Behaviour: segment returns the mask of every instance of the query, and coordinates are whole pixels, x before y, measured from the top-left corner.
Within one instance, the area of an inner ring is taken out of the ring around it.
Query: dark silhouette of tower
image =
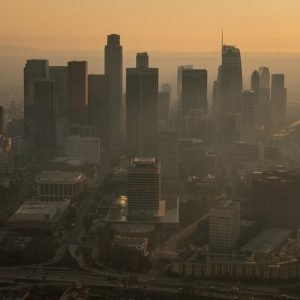
[[[272,119],[273,123],[273,127],[274,129],[278,129],[284,125],[286,115],[287,105],[287,90],[285,87],[285,79],[284,74],[273,74],[272,76],[271,95],[272,113],[273,111]]]
[[[145,67],[143,64],[134,68],[128,68],[126,71],[126,88],[127,132],[127,146],[129,157],[156,157],[158,152],[158,68],[151,68]]]
[[[116,34],[112,34],[107,36],[107,44],[105,47],[105,74],[109,77],[111,86],[111,138],[113,143],[120,143],[121,139],[122,131],[123,126],[122,121],[124,119],[123,112],[123,99],[122,72],[123,66],[122,47],[120,44],[120,36]]]
[[[34,139],[35,125],[35,81],[45,79],[49,77],[49,71],[48,67],[49,63],[48,60],[31,59],[33,60],[27,60],[26,64],[24,68],[24,134],[32,143]]]
[[[68,94],[68,67],[62,66],[49,66],[49,75],[50,79],[54,81],[54,91],[56,103],[56,145],[62,150],[64,144],[66,134],[67,136],[68,124],[68,107],[69,103]]]
[[[224,140],[231,141],[237,138],[236,131],[236,119],[237,115],[240,111],[241,94],[243,87],[242,73],[241,56],[240,51],[237,47],[229,45],[224,45],[222,40],[222,64],[219,69],[218,82],[219,80],[220,97],[218,106],[219,116],[218,127],[220,136]]]
[[[41,80],[35,82],[35,110],[36,114],[35,119],[35,126],[36,138],[35,145],[38,150],[44,153],[51,153],[55,150],[56,140],[56,111],[54,89],[54,82],[51,80]]]
[[[206,114],[208,105],[207,102],[207,70],[201,69],[184,69],[182,72],[182,113],[183,115],[187,114],[190,110],[197,109],[202,109]]]
[[[87,115],[88,93],[88,65],[86,61],[73,61],[68,63],[68,86],[69,108],[69,124],[80,124],[84,125],[87,124]]]
[[[111,129],[111,96],[110,81],[108,75],[98,75],[94,74],[88,76],[88,103],[89,123],[91,126],[96,127],[98,132],[101,139],[101,144],[107,147],[111,146],[110,145]]]

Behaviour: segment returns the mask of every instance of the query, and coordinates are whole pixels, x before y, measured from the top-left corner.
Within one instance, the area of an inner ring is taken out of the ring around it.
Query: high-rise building
[[[261,174],[252,180],[251,189],[252,205],[253,215],[256,222],[265,226],[274,227],[279,227],[298,228],[300,225],[300,204],[299,200],[300,194],[300,175],[296,172],[280,169],[276,170],[263,172]]]
[[[128,178],[128,211],[129,215],[144,215],[155,216],[158,212],[160,207],[161,187],[161,170],[160,161],[154,158],[134,158],[131,162],[129,169]]]
[[[111,142],[110,140],[111,134],[111,94],[110,81],[108,75],[88,75],[88,102],[89,124],[92,126],[97,128],[102,143],[104,147],[109,147]]]
[[[32,143],[34,139],[35,125],[35,93],[35,81],[45,79],[49,77],[49,71],[48,67],[49,63],[48,60],[31,59],[33,60],[27,60],[26,64],[24,68],[24,132],[26,137],[30,139]]]
[[[68,94],[68,68],[64,66],[49,66],[49,75],[50,79],[54,81],[54,91],[56,103],[56,144],[58,148],[63,149],[65,136],[67,135],[68,123],[68,107],[69,103]]]
[[[81,125],[87,124],[87,115],[88,93],[88,65],[86,61],[72,61],[68,63],[68,87],[69,109],[69,123],[72,124],[83,124]]]
[[[149,66],[149,57],[147,52],[140,52],[142,53],[137,53],[136,58],[136,67],[139,68],[148,68]]]
[[[159,154],[158,156],[161,162],[161,175],[163,178],[178,179],[179,161],[179,152],[178,135],[177,131],[164,130],[159,132]]]
[[[233,46],[227,45],[223,45],[222,50],[222,66],[221,73],[222,71],[221,80],[221,85],[222,103],[226,114],[234,114],[240,112],[240,98],[243,87],[242,70],[240,50]]]
[[[172,94],[172,88],[170,84],[168,83],[163,83],[161,86],[161,92],[165,92],[169,93],[170,97],[170,101],[171,100]]]
[[[241,142],[254,143],[255,141],[255,115],[256,109],[255,96],[255,92],[251,90],[252,91],[248,91],[246,90],[242,92],[241,103],[241,117],[240,140]]]
[[[272,129],[272,107],[270,99],[270,72],[268,67],[263,66],[258,69],[260,79],[259,88],[259,112],[258,119],[260,123],[259,125],[262,126],[264,134],[264,138],[266,139],[271,135]]]
[[[207,70],[201,69],[184,69],[182,72],[182,115],[188,114],[190,110],[196,109],[200,109],[206,112],[208,107],[207,98]]]
[[[72,159],[80,159],[85,160],[89,163],[93,163],[96,164],[100,163],[101,157],[101,145],[100,138],[92,137],[69,136],[65,138],[65,152],[66,156]]]
[[[123,99],[122,72],[123,66],[122,47],[120,44],[120,36],[116,34],[112,34],[107,36],[107,44],[105,47],[105,74],[109,77],[111,86],[111,137],[113,143],[120,143],[121,139],[122,131],[123,126],[122,121],[124,118],[123,113]]]
[[[158,120],[161,121],[167,121],[169,113],[170,99],[170,94],[167,92],[159,92],[158,97]]]
[[[262,66],[261,66],[258,71],[259,73],[259,78],[260,80],[259,85],[260,93],[259,100],[260,98],[260,103],[269,103],[270,99],[270,72],[268,67]]]
[[[35,86],[35,114],[36,112],[35,121],[36,128],[35,126],[36,137],[35,144],[38,150],[42,152],[51,154],[55,150],[56,142],[56,108],[54,88],[54,81],[45,79],[46,80],[42,80],[36,81]]]
[[[255,94],[255,101],[258,105],[259,101],[259,97],[260,85],[260,76],[258,71],[256,70],[254,70],[251,75],[251,89]]]
[[[4,133],[4,106],[0,106],[0,135],[3,135]]]
[[[231,141],[236,139],[237,131],[236,121],[237,115],[240,111],[240,104],[241,94],[243,87],[241,57],[240,50],[234,46],[226,45],[222,45],[222,64],[219,68],[218,73],[218,82],[219,96],[217,108],[217,122],[218,134],[221,139],[225,141]]]
[[[272,114],[273,127],[277,129],[284,125],[285,117],[286,117],[287,105],[287,90],[284,83],[285,79],[284,74],[272,74],[271,96],[272,111],[273,115]]]
[[[137,67],[135,68],[128,68],[126,71],[126,92],[127,130],[127,148],[129,157],[157,157],[158,151],[158,68],[153,68]]]
[[[240,202],[226,199],[223,199],[211,207],[209,213],[209,246],[211,250],[230,250],[236,246],[240,236]]]
[[[182,74],[183,70],[192,69],[193,69],[193,65],[186,65],[182,66],[179,66],[177,69],[177,103],[179,110],[181,109],[182,99]]]

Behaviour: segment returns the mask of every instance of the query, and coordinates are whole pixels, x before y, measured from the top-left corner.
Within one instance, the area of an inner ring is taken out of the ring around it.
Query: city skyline
[[[22,3],[15,1],[1,1],[3,10],[5,14],[0,23],[0,46],[4,47],[11,46],[55,50],[97,50],[99,44],[104,44],[107,31],[120,34],[124,41],[124,49],[135,51],[142,48],[149,51],[185,51],[189,52],[218,51],[220,44],[220,38],[221,28],[224,28],[225,41],[230,44],[236,44],[246,52],[256,51],[263,52],[300,52],[300,41],[295,39],[296,29],[299,23],[297,12],[300,7],[300,3],[294,0],[278,1],[275,6],[271,0],[258,1],[260,0],[228,1],[214,0],[207,3],[191,0],[183,2],[166,0],[162,2],[157,0],[152,1],[146,0],[141,5],[135,0],[119,1],[101,1],[89,0],[87,4],[80,0],[73,1],[70,6],[70,0],[58,1],[44,1],[30,0]],[[11,23],[12,19],[17,21]],[[179,18],[183,22],[178,22]]]

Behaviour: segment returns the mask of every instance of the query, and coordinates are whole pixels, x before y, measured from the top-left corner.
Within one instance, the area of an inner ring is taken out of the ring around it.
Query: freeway
[[[173,293],[177,293],[182,289],[186,287],[192,287],[194,291],[197,291],[207,298],[211,296],[215,299],[240,299],[244,296],[252,296],[256,299],[274,299],[281,295],[277,286],[257,285],[252,284],[240,286],[237,290],[234,284],[227,283],[227,287],[223,284],[208,280],[194,281],[196,282],[184,282],[178,278],[152,278],[148,276],[140,276],[138,284],[133,288],[144,289],[151,291]],[[67,284],[79,282],[85,285],[99,287],[123,288],[122,280],[128,277],[126,275],[118,274],[114,274],[112,279],[108,278],[105,273],[101,274],[64,268],[51,268],[47,267],[36,269],[32,267],[20,267],[4,268],[0,268],[0,282],[13,283],[17,286],[32,283],[32,285],[39,283],[60,284],[64,283]],[[300,298],[289,296],[289,299],[298,299]]]

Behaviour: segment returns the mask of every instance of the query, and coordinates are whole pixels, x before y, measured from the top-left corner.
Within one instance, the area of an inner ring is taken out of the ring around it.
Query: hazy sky
[[[108,33],[121,33],[123,47],[130,50],[201,51],[217,51],[220,47],[220,31],[224,28],[226,42],[238,45],[244,51],[271,52],[300,52],[300,0],[0,0],[0,46],[16,46],[55,50],[96,50],[103,47]]]

